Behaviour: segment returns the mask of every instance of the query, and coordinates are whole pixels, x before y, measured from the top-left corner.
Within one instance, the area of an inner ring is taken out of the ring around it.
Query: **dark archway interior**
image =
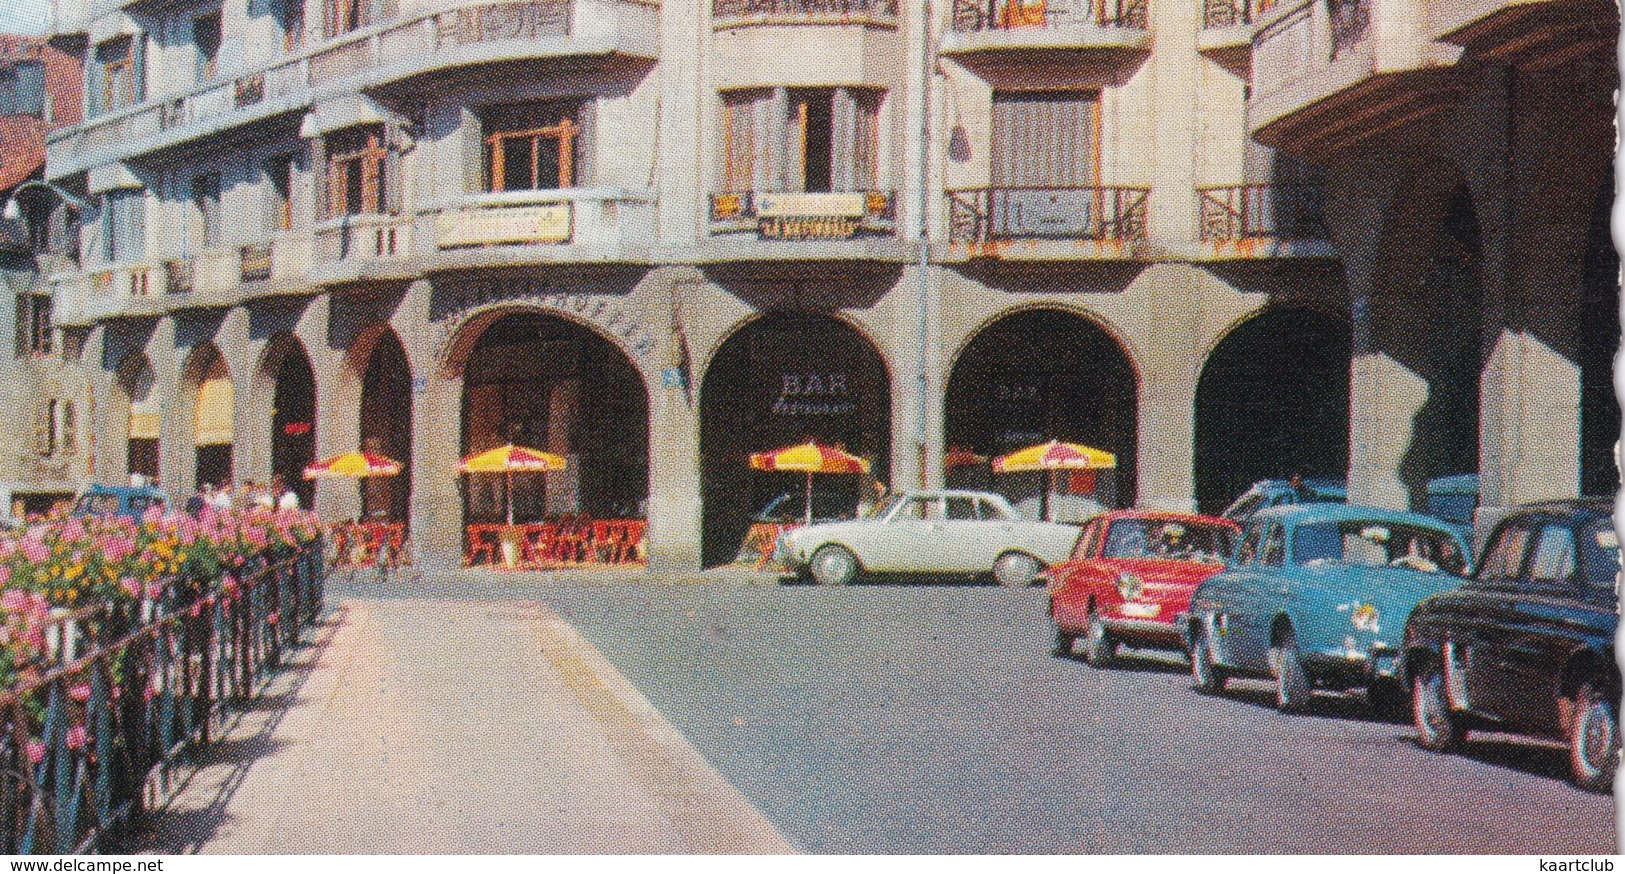
[[[815,516],[854,514],[861,494],[873,480],[889,483],[891,405],[887,370],[880,355],[862,334],[836,319],[824,316],[778,314],[759,318],[730,337],[711,362],[700,391],[704,563],[710,567],[736,558],[754,519],[781,494],[794,496],[786,502],[800,512],[806,487],[805,475],[750,470],[749,455],[812,440],[840,447],[871,462],[870,476],[826,474],[814,478]]]
[[[1108,506],[1132,506],[1136,498],[1138,389],[1134,366],[1115,338],[1086,318],[1059,310],[1032,310],[1004,317],[983,330],[968,344],[952,369],[946,392],[946,447],[952,450],[966,449],[989,458],[1051,439],[1083,444],[1115,453],[1118,465],[1114,472],[1058,476],[1056,492],[1090,496]],[[992,474],[988,463],[951,467],[946,473],[949,486],[972,488],[990,488],[1011,498],[1028,514],[1036,514],[1036,496],[1043,490],[1044,474]],[[1068,502],[1063,497],[1055,507],[1055,518],[1066,520]]]
[[[518,313],[499,318],[480,335],[464,367],[462,449],[464,456],[512,443],[564,455],[570,464],[563,472],[514,474],[512,504],[516,523],[564,517],[606,519],[642,518],[646,512],[649,464],[648,399],[641,377],[626,356],[602,337],[570,321],[535,313]],[[475,474],[463,476],[464,518],[467,523],[497,523],[505,520],[507,479],[501,474]]]
[[[195,483],[198,488],[205,484],[223,485],[234,481],[234,448],[230,438],[235,391],[223,358],[217,350],[210,347],[200,351],[189,369],[195,376],[194,392]]]
[[[315,460],[315,412],[316,402],[314,373],[305,352],[295,344],[290,344],[278,367],[275,377],[271,428],[272,473],[281,477],[288,488],[298,496],[302,508],[313,507],[315,482],[303,478],[303,469]]]
[[[1614,191],[1613,179],[1611,173],[1594,206],[1583,270],[1582,332],[1580,338],[1582,391],[1581,406],[1581,490],[1583,494],[1612,496],[1619,488],[1619,476],[1613,457],[1613,448],[1621,433],[1621,411],[1614,389],[1613,360],[1620,344],[1620,257],[1610,238],[1610,216]]]
[[[1301,476],[1346,478],[1349,460],[1349,402],[1351,335],[1347,323],[1310,310],[1275,308],[1231,330],[1207,359],[1199,380],[1195,402],[1195,491],[1200,511],[1216,514],[1256,480]]]
[[[410,366],[401,343],[393,331],[385,331],[371,352],[363,377],[360,414],[360,436],[362,449],[402,463],[402,471],[398,476],[368,478],[361,481],[362,519],[374,522],[403,523],[409,519],[411,486],[412,439],[412,407]]]

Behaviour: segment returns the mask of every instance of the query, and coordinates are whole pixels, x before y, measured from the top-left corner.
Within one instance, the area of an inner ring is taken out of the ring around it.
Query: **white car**
[[[1002,586],[1030,585],[1042,569],[1067,560],[1081,532],[1075,525],[1022,520],[1002,495],[970,491],[910,491],[897,494],[864,519],[811,525],[783,533],[775,546],[775,560],[797,576],[809,574],[821,585],[844,585],[863,572],[966,575],[991,572]]]

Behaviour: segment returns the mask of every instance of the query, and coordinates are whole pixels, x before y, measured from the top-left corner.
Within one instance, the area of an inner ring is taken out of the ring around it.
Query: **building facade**
[[[1456,276],[1492,245],[1461,243],[1444,288],[1385,297],[1370,286],[1368,253],[1348,203],[1371,199],[1339,146],[1299,148],[1324,122],[1289,123],[1325,94],[1260,121],[1305,74],[1281,74],[1279,90],[1259,89],[1277,16],[1238,0],[528,0],[470,3],[441,0],[58,0],[54,43],[84,58],[87,120],[50,136],[48,178],[87,199],[76,267],[55,277],[55,321],[81,338],[86,388],[96,394],[94,479],[148,474],[182,495],[205,481],[296,476],[310,460],[364,447],[407,462],[400,478],[303,487],[326,516],[407,521],[421,560],[453,564],[465,550],[467,525],[516,517],[647,518],[650,566],[687,569],[731,560],[757,511],[797,483],[748,469],[749,454],[814,437],[868,458],[883,483],[989,485],[1019,496],[1037,483],[992,477],[980,459],[1047,438],[1080,441],[1116,453],[1118,470],[1065,486],[1108,503],[1216,510],[1254,479],[1292,474],[1350,476],[1357,495],[1403,506],[1430,475],[1485,470],[1491,502],[1571,494],[1580,486],[1580,407],[1562,453],[1537,436],[1543,414],[1501,415],[1518,397],[1548,399],[1519,380],[1561,372],[1525,346],[1481,360],[1484,416],[1465,426],[1468,356],[1434,363],[1430,413],[1442,432],[1399,431],[1392,393],[1416,388],[1387,337],[1435,355],[1438,336],[1503,299]],[[568,470],[515,481],[457,474],[459,457],[513,441],[569,457]],[[1569,85],[1606,104],[1612,80],[1594,71]],[[830,476],[815,487],[852,502],[867,484]],[[1426,327],[1403,327],[1419,300],[1439,315]],[[1310,20],[1353,4],[1314,0]],[[1554,324],[1584,324],[1578,299]],[[1579,345],[1554,347],[1572,365]]]
[[[89,446],[83,441],[90,391],[81,368],[72,359],[77,347],[64,350],[63,341],[78,342],[79,336],[61,337],[52,322],[53,303],[47,277],[57,268],[72,264],[50,258],[50,248],[71,249],[71,226],[56,194],[38,185],[44,174],[46,132],[80,123],[80,67],[72,56],[48,45],[43,38],[0,34],[0,204],[9,206],[0,223],[0,289],[6,300],[0,308],[0,332],[11,340],[0,353],[0,368],[8,377],[0,383],[0,405],[14,413],[0,420],[0,517],[47,512],[55,503],[72,497],[83,479],[91,475]]]

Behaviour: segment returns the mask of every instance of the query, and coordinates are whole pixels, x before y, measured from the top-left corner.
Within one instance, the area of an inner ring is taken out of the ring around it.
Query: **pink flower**
[[[272,612],[268,614],[266,621],[268,624],[273,625],[277,624],[279,617],[278,612]]]
[[[68,729],[66,736],[66,744],[71,749],[78,749],[82,747],[86,744],[88,737],[85,727],[81,725],[76,725]]]
[[[32,740],[27,743],[26,747],[27,755],[31,763],[36,765],[44,760],[46,752],[46,746],[42,741],[36,740]]]
[[[0,593],[0,608],[7,612],[21,612],[29,606],[30,600],[27,593],[21,590],[11,589]],[[9,568],[5,569],[9,572]]]
[[[131,598],[138,599],[142,596],[143,588],[141,582],[135,578],[126,576],[120,579],[120,586]]]
[[[158,505],[152,505],[147,508],[143,514],[142,521],[147,524],[154,524],[163,518],[163,509]]]
[[[84,538],[87,532],[83,523],[79,519],[75,518],[65,523],[60,530],[59,536],[62,540],[71,541],[76,541]]]
[[[156,581],[146,583],[145,592],[147,598],[155,600],[162,596],[164,591],[164,587],[163,583]]]
[[[82,703],[87,701],[91,695],[91,688],[88,684],[80,683],[69,688],[68,693],[73,699]]]
[[[41,540],[31,534],[22,540],[20,545],[26,559],[32,564],[41,564],[47,561],[50,557],[51,552],[48,546]]]

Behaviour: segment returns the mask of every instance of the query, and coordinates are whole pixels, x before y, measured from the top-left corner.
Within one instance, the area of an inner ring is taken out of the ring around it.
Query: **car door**
[[[977,499],[969,495],[949,495],[944,498],[944,518],[938,540],[939,558],[945,571],[975,573],[990,570],[997,555],[1000,541],[997,521],[983,521]]]
[[[1269,625],[1275,614],[1271,607],[1280,600],[1279,589],[1283,583],[1285,529],[1278,521],[1266,520],[1254,525],[1249,534],[1256,544],[1250,551],[1244,542],[1243,552],[1251,560],[1228,574],[1215,617],[1228,664],[1252,670],[1262,670],[1268,665]]]
[[[881,528],[869,533],[871,541],[867,548],[873,557],[868,567],[874,570],[936,573],[947,569],[939,553],[944,536],[944,524],[941,495],[919,494],[910,497],[902,503]]]
[[[1497,717],[1511,700],[1503,688],[1507,678],[1508,638],[1515,622],[1514,603],[1539,526],[1538,518],[1522,518],[1510,521],[1498,529],[1484,555],[1475,581],[1454,596],[1442,648],[1447,689],[1456,706]]]
[[[1066,576],[1055,580],[1054,601],[1057,620],[1071,627],[1081,627],[1086,620],[1088,599],[1087,570],[1084,561],[1097,557],[1102,533],[1105,525],[1104,520],[1096,519],[1085,526],[1066,566]]]
[[[1561,665],[1582,642],[1586,630],[1573,607],[1581,586],[1576,530],[1568,517],[1546,518],[1533,540],[1527,566],[1507,610],[1497,615],[1504,617],[1504,625],[1495,626],[1492,646],[1500,676],[1496,694],[1496,714],[1508,721],[1535,731],[1557,731],[1556,717]]]

